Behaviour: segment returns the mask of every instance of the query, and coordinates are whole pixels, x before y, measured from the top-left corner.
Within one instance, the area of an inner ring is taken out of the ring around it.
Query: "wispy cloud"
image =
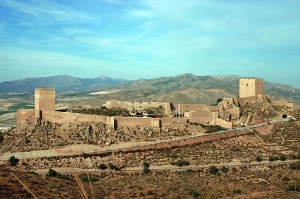
[[[152,0],[96,0],[76,1],[71,2],[55,0],[28,0],[24,1],[10,0],[1,0],[0,5],[1,12],[0,17],[0,49],[2,53],[0,60],[1,71],[19,71],[13,67],[21,68],[24,74],[30,74],[29,70],[43,66],[49,66],[48,72],[63,71],[67,73],[73,64],[73,73],[80,75],[91,73],[82,69],[87,66],[91,70],[102,70],[106,75],[115,74],[116,70],[135,78],[154,76],[169,75],[184,72],[192,72],[196,74],[218,74],[231,73],[255,76],[261,72],[260,77],[271,75],[260,68],[270,69],[279,76],[279,71],[288,68],[295,73],[299,70],[300,56],[299,36],[300,32],[299,10],[300,1],[288,0],[284,2],[274,1],[249,1],[199,0],[166,0],[162,1]],[[289,78],[285,74],[284,81]],[[23,49],[21,54],[18,49]],[[296,79],[290,81],[296,83]]]
[[[33,17],[35,17],[36,20],[52,22],[59,22],[72,21],[75,23],[83,22],[92,19],[92,16],[88,13],[83,12],[77,9],[73,9],[70,7],[59,4],[52,1],[46,1],[48,0],[40,1],[33,0],[31,1],[22,1],[8,0],[5,0],[1,1],[0,5],[3,6],[7,7],[15,11],[15,12],[24,13]]]

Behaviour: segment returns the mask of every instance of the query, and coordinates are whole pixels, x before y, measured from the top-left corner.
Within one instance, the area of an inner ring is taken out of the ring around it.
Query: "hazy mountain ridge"
[[[28,78],[20,80],[10,81],[0,83],[0,92],[23,92],[21,93],[28,92],[34,92],[34,89],[43,87],[50,88],[48,87],[55,88],[57,92],[71,91],[77,91],[97,89],[108,87],[116,86],[126,82],[129,80],[119,79],[114,79],[109,77],[103,76],[96,78],[80,78],[71,76],[63,75],[59,75],[57,76],[44,77],[36,78]]]
[[[34,88],[43,87],[55,87],[57,92],[76,91],[74,95],[81,93],[80,95],[87,95],[90,90],[98,91],[101,90],[118,90],[118,92],[100,95],[96,98],[101,101],[112,100],[110,99],[132,101],[161,101],[179,103],[201,103],[210,104],[215,103],[218,98],[231,97],[237,97],[239,92],[239,79],[243,77],[233,75],[225,76],[196,76],[192,74],[184,74],[171,77],[164,77],[149,79],[143,79],[132,81],[121,79],[114,79],[104,76],[92,79],[75,77],[62,75],[63,76],[55,76],[39,78],[30,78],[8,82],[4,82],[0,83],[0,92],[28,92],[32,93]],[[269,96],[273,99],[282,99],[291,100],[293,97],[293,101],[300,104],[300,90],[287,85],[272,83],[265,81],[264,86],[265,95]],[[295,93],[291,92],[295,89]]]
[[[116,88],[121,91],[113,94],[108,94],[107,99],[109,99],[143,101],[166,101],[182,103],[200,103],[213,104],[218,98],[231,97],[237,97],[239,93],[239,79],[243,77],[234,75],[224,76],[196,76],[192,74],[184,74],[171,77],[166,77],[144,80],[138,80],[125,83]],[[265,81],[264,92],[273,99],[282,99],[291,100],[292,89],[296,91],[293,94],[293,100],[298,103],[300,102],[300,90],[287,85],[272,83]],[[101,96],[98,98],[102,98],[105,96]]]

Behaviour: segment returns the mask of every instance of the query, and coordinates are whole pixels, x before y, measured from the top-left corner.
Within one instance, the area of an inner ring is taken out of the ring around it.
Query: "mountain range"
[[[196,76],[192,74],[183,74],[171,77],[165,77],[150,79],[145,79],[130,81],[122,79],[113,79],[109,77],[103,76],[91,79],[68,76],[56,76],[37,78],[30,78],[8,82],[4,82],[0,83],[0,92],[33,92],[34,88],[43,87],[54,87],[58,92],[73,91],[108,91],[113,90],[114,92],[109,92],[96,96],[97,100],[103,101],[111,99],[133,101],[161,101],[179,103],[198,103],[213,104],[218,98],[231,97],[237,97],[239,90],[239,82],[240,76]],[[300,105],[300,90],[287,85],[286,85],[264,81],[264,94],[269,96],[272,99],[281,99],[292,100]]]
[[[106,76],[102,76],[95,78],[80,78],[71,76],[63,75],[57,75],[59,76],[54,76],[35,78],[29,78],[18,80],[12,81],[8,81],[0,83],[0,92],[30,93],[34,92],[34,88],[55,88],[57,92],[72,91],[77,91],[97,89],[115,86],[119,85],[123,83],[128,82],[128,80],[120,79],[114,79]]]

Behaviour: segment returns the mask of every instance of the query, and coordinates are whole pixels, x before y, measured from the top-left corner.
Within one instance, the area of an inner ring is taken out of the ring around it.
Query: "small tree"
[[[262,161],[262,157],[261,156],[257,156],[256,159],[257,162],[261,162]]]
[[[193,189],[191,189],[188,191],[188,195],[189,195],[194,198],[197,199],[200,197],[200,193]]]
[[[217,174],[218,172],[218,168],[214,166],[210,166],[209,171],[209,173],[213,174]]]
[[[10,166],[16,166],[18,164],[19,160],[19,159],[14,156],[11,156],[8,161],[9,161]]]
[[[221,168],[221,170],[223,173],[227,173],[228,172],[228,168],[224,166]]]
[[[58,173],[54,170],[50,168],[48,171],[47,175],[51,177],[54,177],[58,175]]]
[[[147,162],[143,162],[143,166],[149,168],[150,166],[151,165]]]
[[[285,161],[286,160],[286,156],[282,154],[280,157],[280,159],[281,161]]]
[[[99,169],[103,170],[107,169],[107,166],[105,164],[101,163],[100,165],[99,163]]]
[[[149,166],[150,168],[150,164],[147,162],[143,162],[143,167],[144,165],[143,172],[145,173],[149,173],[150,171]]]

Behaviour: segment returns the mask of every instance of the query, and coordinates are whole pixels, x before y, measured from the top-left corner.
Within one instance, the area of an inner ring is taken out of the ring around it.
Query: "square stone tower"
[[[239,88],[239,96],[240,98],[249,97],[258,97],[260,94],[262,97],[263,93],[263,86],[264,84],[263,79],[257,78],[242,78],[244,79],[240,79]]]
[[[40,111],[55,111],[55,89],[53,88],[36,88],[35,91],[35,110]]]

